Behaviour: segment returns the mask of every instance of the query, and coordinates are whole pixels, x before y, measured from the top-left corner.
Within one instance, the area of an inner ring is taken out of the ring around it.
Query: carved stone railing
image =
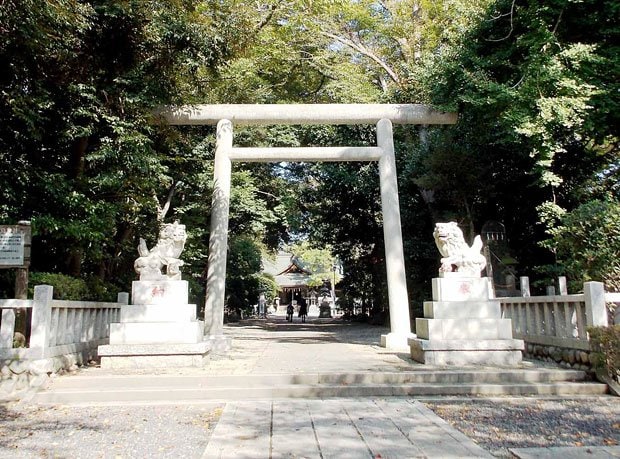
[[[33,300],[22,300],[10,299],[0,300],[1,319],[0,326],[0,367],[15,362],[25,362],[73,355],[75,358],[64,358],[68,361],[81,360],[96,351],[99,344],[106,344],[109,337],[109,324],[119,319],[121,305],[128,303],[128,293],[119,293],[117,303],[53,300],[53,287],[46,285],[35,286]],[[16,313],[17,309],[30,309],[30,335],[27,347],[13,348],[13,341]]]
[[[565,361],[571,364],[578,363],[589,365],[589,361],[586,356],[590,350],[590,343],[588,337],[588,326],[608,326],[608,318],[605,291],[602,282],[585,282],[584,287],[584,293],[575,295],[558,295],[500,298],[502,317],[512,320],[512,327],[514,338],[525,340],[527,353],[549,356],[556,361]]]

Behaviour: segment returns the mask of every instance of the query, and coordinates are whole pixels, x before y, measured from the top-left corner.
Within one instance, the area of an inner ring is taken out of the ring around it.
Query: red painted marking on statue
[[[165,289],[163,287],[155,286],[152,291],[152,296],[155,297],[163,297],[165,293]]]
[[[468,283],[462,283],[460,286],[459,293],[463,294],[467,294],[471,293],[471,285]]]

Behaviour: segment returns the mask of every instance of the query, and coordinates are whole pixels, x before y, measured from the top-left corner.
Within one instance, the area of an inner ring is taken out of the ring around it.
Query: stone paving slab
[[[620,458],[620,446],[598,447],[591,446],[589,447],[557,447],[535,448],[510,448],[509,451],[520,459],[582,459],[586,458],[593,459],[605,459]]]
[[[228,402],[203,454],[203,459],[225,458],[319,458],[323,459],[393,458],[492,458],[489,453],[452,427],[419,402],[409,399],[346,399],[322,400],[283,400]]]

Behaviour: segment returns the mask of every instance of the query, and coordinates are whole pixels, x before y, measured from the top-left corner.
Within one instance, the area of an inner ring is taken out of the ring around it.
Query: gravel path
[[[582,399],[551,399],[517,398],[453,400],[443,399],[424,403],[439,416],[497,457],[510,458],[514,457],[507,448],[551,447],[556,446],[608,446],[620,444],[620,397],[601,397]]]
[[[200,458],[223,409],[223,404],[191,405],[161,405],[151,406],[59,407],[39,406],[13,403],[0,405],[0,458],[63,458],[80,459],[109,458],[113,459],[142,458]]]

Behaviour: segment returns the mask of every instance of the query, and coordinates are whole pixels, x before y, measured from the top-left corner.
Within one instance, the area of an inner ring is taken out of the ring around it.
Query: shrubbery
[[[57,273],[33,272],[29,274],[29,297],[33,298],[34,288],[37,285],[51,285],[54,290],[53,295],[54,299],[63,300],[96,301],[106,301],[115,302],[117,297],[117,290],[113,285],[104,282],[96,278],[90,278],[86,279],[73,277],[68,275]]]
[[[607,327],[591,327],[588,329],[590,336],[591,350],[594,357],[593,363],[595,368],[603,370],[613,379],[620,382],[620,324]]]

